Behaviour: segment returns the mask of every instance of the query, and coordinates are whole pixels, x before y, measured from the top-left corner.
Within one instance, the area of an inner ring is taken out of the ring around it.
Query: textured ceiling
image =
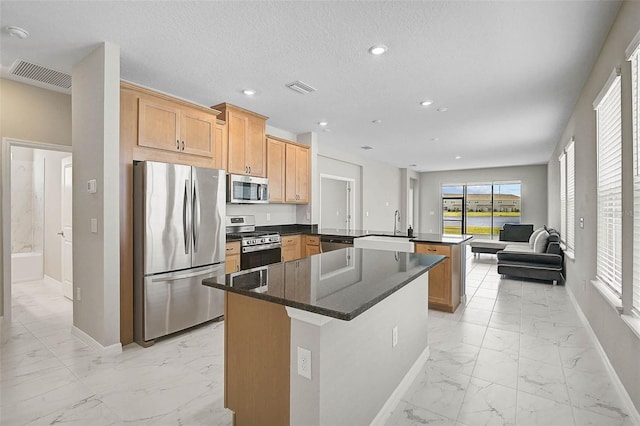
[[[0,59],[3,74],[17,58],[70,73],[73,65],[103,41],[113,42],[121,47],[121,78],[209,106],[226,101],[270,117],[269,125],[296,133],[317,131],[321,144],[393,164],[423,171],[547,163],[619,8],[620,1],[391,1],[383,2],[315,1],[295,2],[195,1],[55,2],[1,1]],[[284,85],[298,79],[317,88],[317,92],[301,96]],[[5,29],[9,25],[25,27],[32,35],[26,40],[10,37]],[[367,48],[382,42],[390,50],[379,58],[368,54]],[[250,99],[240,92],[247,87],[259,92]],[[418,103],[429,98],[435,103],[426,109]],[[327,120],[329,132],[323,132],[317,122]],[[362,151],[362,145],[371,145],[374,150]],[[436,112],[439,107],[449,108],[447,112]]]

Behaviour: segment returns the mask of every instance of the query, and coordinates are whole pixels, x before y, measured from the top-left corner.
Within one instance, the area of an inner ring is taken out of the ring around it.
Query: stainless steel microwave
[[[227,177],[227,203],[247,204],[254,203],[268,203],[269,199],[268,184],[268,180],[265,178],[249,176],[229,174]]]

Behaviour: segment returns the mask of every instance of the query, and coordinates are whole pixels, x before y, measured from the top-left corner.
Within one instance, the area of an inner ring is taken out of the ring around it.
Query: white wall
[[[0,107],[0,136],[8,138],[71,146],[71,97],[68,95],[31,86],[10,80],[0,78],[0,90],[2,94],[2,101]],[[4,306],[11,301],[4,301],[4,282],[10,283],[10,277],[0,281],[0,316],[4,315]],[[5,254],[0,246],[0,276],[4,278],[5,272],[3,265]],[[0,240],[4,241],[4,236],[0,228]],[[2,213],[2,200],[0,200],[0,216]],[[0,173],[0,185],[2,177]],[[0,151],[0,156],[4,155]]]
[[[522,212],[521,223],[531,223],[536,227],[547,224],[547,165],[537,165],[535,166],[526,166],[477,169],[422,173],[420,177],[420,232],[429,233],[437,233],[441,232],[442,223],[441,218],[441,188],[443,184],[489,183],[503,181],[520,181],[522,185]]]
[[[631,126],[631,94],[630,66],[625,57],[625,50],[640,28],[640,2],[623,2],[622,6],[555,150],[548,164],[549,198],[549,218],[552,225],[557,226],[560,222],[560,210],[555,207],[559,202],[559,163],[557,159],[571,137],[575,137],[575,224],[583,216],[585,225],[583,229],[575,227],[575,260],[566,260],[567,286],[574,295],[636,407],[640,411],[640,340],[589,282],[595,278],[597,237],[596,229],[597,209],[596,191],[597,187],[596,124],[592,103],[616,66],[622,68],[622,96],[623,153],[623,175],[626,179],[623,188],[625,200],[632,200],[630,169],[632,165]],[[631,271],[631,239],[627,238],[623,250],[623,269]],[[623,235],[632,235],[632,214],[623,214]],[[624,275],[622,280],[631,280],[632,276]],[[625,302],[630,295],[624,294]]]
[[[119,249],[119,215],[114,213],[119,211],[119,178],[120,56],[119,47],[109,43],[104,43],[73,67],[72,108],[72,133],[75,161],[73,172],[73,266],[74,287],[81,290],[81,300],[74,299],[74,326],[105,347],[120,346],[120,278]],[[91,195],[85,190],[89,179],[97,179],[97,193]],[[91,218],[97,219],[98,233],[92,233],[90,228]]]
[[[356,194],[356,204],[358,212],[355,218],[356,229],[372,231],[393,231],[395,210],[403,211],[401,204],[401,172],[399,168],[370,159],[365,156],[358,156],[324,147],[320,143],[318,149],[319,160],[317,176],[321,173],[340,175],[340,170],[328,167],[324,157],[355,166],[360,168],[360,194]]]

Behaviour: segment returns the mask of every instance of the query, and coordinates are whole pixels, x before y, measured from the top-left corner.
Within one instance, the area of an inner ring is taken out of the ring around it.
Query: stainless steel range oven
[[[255,231],[255,220],[254,216],[227,216],[227,237],[240,238],[241,244],[240,264],[241,270],[251,269],[270,264],[282,261],[281,248],[281,241],[279,233],[267,231]]]

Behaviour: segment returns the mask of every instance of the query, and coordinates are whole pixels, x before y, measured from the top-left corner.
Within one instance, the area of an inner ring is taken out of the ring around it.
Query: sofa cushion
[[[513,242],[508,244],[507,244],[503,251],[508,252],[533,253],[533,248],[529,247],[528,242]]]
[[[535,230],[534,230],[529,239],[529,247],[532,248],[534,247],[535,238],[536,238],[538,234],[545,230],[544,227],[541,227]]]
[[[538,234],[536,238],[534,243],[533,250],[536,253],[544,253],[546,252],[549,235],[548,231],[543,231]]]

